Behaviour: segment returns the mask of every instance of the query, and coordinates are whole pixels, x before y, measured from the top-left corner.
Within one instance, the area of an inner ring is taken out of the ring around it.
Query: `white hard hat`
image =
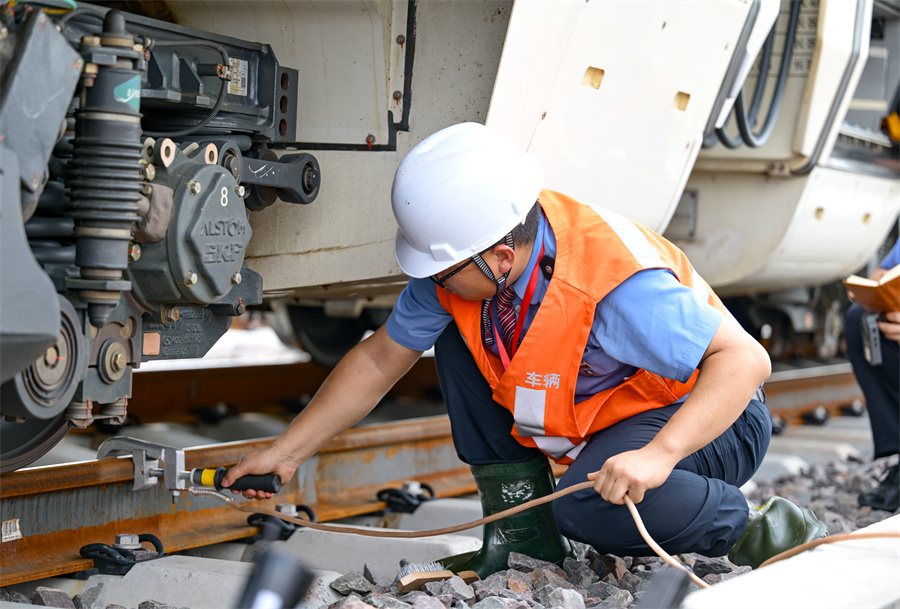
[[[543,173],[539,164],[533,157],[515,147],[509,140],[481,124],[461,123],[444,129],[428,137],[411,150],[398,167],[393,181],[392,196],[393,213],[399,226],[395,241],[395,255],[402,270],[411,277],[420,278],[432,275],[485,250],[500,240],[524,219],[536,201],[542,187]]]

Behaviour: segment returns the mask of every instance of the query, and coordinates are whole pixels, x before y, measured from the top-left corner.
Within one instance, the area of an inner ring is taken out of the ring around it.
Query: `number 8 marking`
[[[227,187],[223,186],[221,190],[221,204],[223,207],[228,205],[228,194]]]

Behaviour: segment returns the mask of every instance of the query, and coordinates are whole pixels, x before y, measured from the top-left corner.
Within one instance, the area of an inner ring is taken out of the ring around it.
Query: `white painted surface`
[[[316,568],[347,573],[351,571],[362,572],[366,563],[373,564],[389,575],[397,574],[401,558],[416,563],[426,563],[457,554],[478,550],[481,546],[481,541],[465,535],[443,535],[425,538],[407,539],[368,537],[304,529],[299,529],[286,541],[273,544],[303,562]]]
[[[697,192],[696,237],[692,240],[672,239],[687,255],[698,272],[722,295],[758,290],[781,289],[834,281],[855,272],[872,257],[887,235],[900,210],[900,180],[892,180],[817,166],[808,176],[781,178],[749,173],[694,172],[685,189]]]
[[[742,2],[691,3],[651,2],[632,3],[586,2],[564,14],[559,9],[548,11],[546,2],[518,2],[510,25],[486,124],[514,138],[541,162],[545,173],[545,186],[620,212],[656,231],[666,228],[700,148],[701,134],[708,121],[745,22],[750,4]],[[583,82],[588,69],[603,70],[600,84]],[[683,109],[676,108],[675,99],[680,94],[690,95]],[[552,45],[553,40],[567,40],[565,45]]]
[[[855,2],[804,3],[782,113],[770,143],[758,149],[700,149],[700,135],[708,120],[752,3],[738,0],[714,2],[623,2],[592,0],[474,2],[420,1],[411,17],[402,0],[254,2],[171,2],[172,10],[186,25],[270,44],[282,65],[300,69],[299,140],[361,145],[370,132],[378,145],[388,143],[388,110],[396,122],[408,101],[410,131],[397,133],[395,151],[314,150],[323,171],[319,198],[309,207],[280,203],[250,216],[255,236],[246,252],[249,266],[263,275],[268,297],[295,295],[318,301],[377,298],[387,307],[406,281],[392,255],[395,224],[388,204],[393,173],[406,152],[430,133],[462,121],[485,122],[537,157],[545,168],[545,186],[615,210],[661,232],[670,221],[689,176],[688,188],[701,187],[701,229],[688,254],[712,287],[742,293],[830,281],[861,266],[874,251],[890,220],[889,198],[899,199],[896,189],[857,187],[855,179],[824,179],[820,192],[766,177],[763,172],[771,161],[800,165],[818,137],[846,64],[855,21]],[[754,55],[780,5],[770,88],[774,86],[790,1],[764,0],[745,60]],[[392,92],[403,89],[406,56],[396,39],[415,18],[416,33],[412,98],[396,103]],[[879,207],[865,228],[848,219],[862,205]],[[859,62],[842,108],[849,103],[869,46],[866,30]],[[587,68],[604,70],[597,89],[582,83]],[[825,222],[810,225],[807,213],[827,203]],[[742,188],[741,193],[705,184],[709,176]],[[691,95],[682,109],[672,105],[679,93]],[[841,120],[830,133],[825,159]]]
[[[765,607],[833,609],[897,607],[900,602],[900,538],[840,542],[821,546],[810,551],[689,595],[682,605],[684,609],[755,609]],[[895,516],[860,530],[859,532],[889,532],[900,533],[900,516]]]

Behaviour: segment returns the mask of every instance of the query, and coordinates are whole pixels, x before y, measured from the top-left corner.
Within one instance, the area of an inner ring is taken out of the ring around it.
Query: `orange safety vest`
[[[627,278],[645,268],[669,268],[681,283],[694,289],[700,299],[725,312],[725,306],[693,268],[682,251],[656,233],[606,209],[590,206],[555,191],[543,190],[538,198],[556,238],[557,252],[552,278],[528,331],[506,370],[497,356],[483,346],[481,336],[481,301],[470,301],[437,287],[437,295],[443,307],[452,315],[479,368],[493,390],[493,399],[512,412],[515,422],[511,434],[523,445],[538,448],[559,463],[571,463],[595,432],[641,412],[671,404],[688,393],[696,382],[697,370],[685,384],[641,369],[617,386],[602,391],[577,404],[573,401],[579,368],[592,326],[597,303]]]

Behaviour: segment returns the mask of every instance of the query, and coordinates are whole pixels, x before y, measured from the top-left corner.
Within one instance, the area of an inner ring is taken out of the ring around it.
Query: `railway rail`
[[[310,362],[266,366],[233,368],[228,367],[143,373],[135,376],[133,397],[128,406],[129,414],[142,422],[192,420],[204,413],[213,413],[218,406],[230,414],[248,412],[290,413],[301,407],[324,381],[331,369]],[[793,424],[837,414],[854,404],[861,404],[863,397],[848,362],[824,363],[806,362],[793,365],[778,365],[765,386],[770,413],[786,424]],[[440,389],[433,358],[420,359],[386,396],[386,400],[440,400]]]
[[[246,516],[212,498],[188,496],[172,497],[163,486],[142,491],[132,491],[134,471],[130,457],[116,458],[31,468],[4,475],[0,487],[0,509],[3,525],[3,542],[0,546],[0,587],[91,568],[92,562],[79,556],[79,548],[90,543],[111,543],[120,532],[152,533],[161,539],[167,553],[249,537],[258,533],[258,528],[247,525]],[[321,522],[381,511],[387,504],[377,500],[378,490],[401,487],[404,481],[413,479],[429,484],[440,498],[471,493],[476,489],[468,468],[455,457],[447,416],[440,415],[356,427],[340,435],[304,465],[277,497],[259,505],[270,508],[282,502],[308,506]],[[135,396],[128,408],[132,418],[144,422],[206,419],[223,409],[230,415],[260,410],[289,417],[321,384],[329,370],[311,362],[234,368],[230,367],[145,372],[135,376]],[[848,364],[777,371],[766,385],[769,407],[773,414],[788,424],[842,410],[862,398]],[[424,400],[433,404],[439,390],[433,360],[424,357],[385,400],[406,403],[405,410],[413,415]],[[267,441],[257,439],[185,449],[185,465],[190,468],[233,464],[246,451]]]
[[[1,476],[0,493],[3,539],[0,545],[0,587],[90,569],[92,562],[79,556],[80,547],[93,543],[112,543],[119,533],[151,534],[160,538],[167,553],[250,537],[260,531],[247,524],[246,516],[213,498],[184,495],[173,497],[162,485],[142,491],[132,491],[134,469],[129,456],[25,469]],[[404,481],[413,480],[429,484],[439,498],[472,493],[476,488],[467,468],[456,456],[445,414],[362,426],[344,432],[302,466],[278,496],[259,505],[273,509],[280,502],[308,506],[321,522],[381,511],[387,505],[377,499],[378,490],[401,487]],[[225,404],[229,414],[262,410],[287,415],[317,389],[328,370],[309,362],[280,365],[138,373],[133,397],[128,412],[142,422],[186,419],[187,414],[196,418]],[[862,399],[848,363],[810,368],[776,371],[766,386],[771,413],[789,423],[812,418],[821,422],[828,413],[835,413]],[[438,384],[432,360],[423,357],[387,399],[409,404],[407,417],[420,410],[422,400],[434,400]],[[267,441],[255,439],[185,449],[186,468],[230,466],[246,451]]]

